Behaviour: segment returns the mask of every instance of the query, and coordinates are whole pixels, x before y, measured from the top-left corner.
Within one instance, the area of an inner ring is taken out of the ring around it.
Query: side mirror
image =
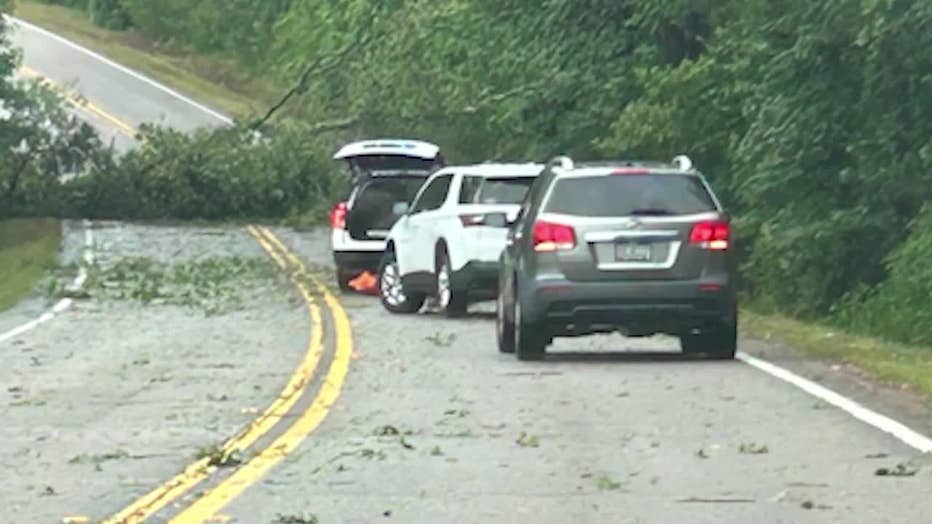
[[[399,216],[405,215],[409,210],[409,204],[406,202],[396,202],[393,206],[392,211],[394,215]]]
[[[488,213],[485,217],[484,222],[486,226],[500,228],[504,228],[508,226],[509,222],[506,213]]]

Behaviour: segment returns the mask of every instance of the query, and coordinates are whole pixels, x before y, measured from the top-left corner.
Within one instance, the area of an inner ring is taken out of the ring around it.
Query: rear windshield
[[[691,175],[659,174],[655,175],[613,175],[557,179],[546,208],[546,212],[596,217],[627,216],[635,215],[653,216],[685,215],[717,210],[714,202],[699,178]]]
[[[394,204],[400,202],[410,203],[424,182],[425,178],[415,177],[374,178],[358,189],[346,218],[347,228],[352,237],[358,239],[366,239],[370,230],[389,230],[398,218],[393,212]]]
[[[393,177],[383,178],[373,178],[359,189],[352,208],[385,208],[390,210],[396,202],[410,203],[426,180],[420,177]]]
[[[464,180],[459,203],[468,204],[517,204],[522,202],[534,180],[532,177],[502,178],[467,177]]]

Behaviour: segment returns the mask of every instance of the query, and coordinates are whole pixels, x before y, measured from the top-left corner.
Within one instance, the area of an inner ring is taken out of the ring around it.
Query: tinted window
[[[460,204],[470,204],[476,202],[476,197],[483,180],[482,177],[476,176],[465,176],[463,180],[460,192],[459,201]]]
[[[452,175],[443,175],[430,182],[428,186],[424,189],[414,207],[412,212],[421,212],[436,209],[442,206],[445,201],[452,179]]]
[[[713,201],[698,176],[665,174],[661,175],[614,175],[557,179],[546,208],[546,212],[599,217],[636,215],[649,216],[684,215],[717,210]]]

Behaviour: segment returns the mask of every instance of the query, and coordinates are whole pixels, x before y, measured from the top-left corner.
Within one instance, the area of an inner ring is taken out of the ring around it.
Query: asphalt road
[[[15,20],[10,33],[11,44],[23,50],[23,65],[59,86],[65,87],[90,101],[107,113],[118,116],[120,120],[134,127],[149,123],[169,125],[179,130],[190,131],[198,128],[228,124],[226,117],[197,102],[182,99],[175,93],[149,81],[143,76],[104,62],[81,48],[69,44],[30,24]],[[120,149],[128,148],[132,141],[94,112],[81,111],[82,115],[108,138],[112,138]]]
[[[266,523],[311,513],[322,522],[927,522],[932,508],[932,463],[909,446],[790,385],[739,362],[704,362],[679,359],[670,339],[625,340],[618,335],[558,342],[549,361],[529,365],[496,353],[489,305],[480,305],[468,319],[450,321],[428,313],[408,317],[388,316],[373,297],[339,297],[351,320],[354,350],[346,381],[319,427],[271,468],[215,514],[218,522]],[[1,392],[0,463],[12,476],[0,493],[0,522],[56,522],[70,514],[99,519],[117,512],[191,463],[198,448],[231,436],[277,396],[306,348],[310,322],[296,292],[281,278],[245,285],[243,307],[209,318],[179,306],[91,300],[81,301],[71,312],[0,347],[8,357],[0,374]],[[99,228],[97,248],[105,265],[126,256],[143,256],[170,263],[213,256],[264,257],[261,246],[240,229],[106,225]],[[178,101],[165,101],[96,60],[78,64],[57,56],[53,45],[34,32],[24,63],[60,80],[71,75],[90,90],[95,78],[109,78],[112,84],[100,102],[122,119],[139,123],[138,99],[155,114],[170,115]],[[807,361],[786,348],[742,339],[742,349],[775,360],[923,431],[932,429],[929,406],[907,396],[890,392],[829,364]],[[327,387],[321,373],[339,359],[333,348],[333,320],[322,323],[328,333],[320,367],[307,391],[270,434],[244,452],[247,469],[275,435],[315,407],[314,392]],[[325,232],[275,231],[279,239],[313,269],[330,265]],[[184,515],[186,506],[203,494],[221,491],[231,472],[227,467],[156,514],[153,523]],[[909,463],[917,465],[913,476],[877,476],[876,470]],[[68,234],[65,254],[76,252],[79,235]],[[188,107],[176,124],[187,130],[194,112]]]

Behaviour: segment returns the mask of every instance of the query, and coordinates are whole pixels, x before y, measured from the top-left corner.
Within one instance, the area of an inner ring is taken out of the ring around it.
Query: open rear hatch
[[[384,240],[393,224],[399,218],[393,212],[394,205],[399,202],[410,202],[429,175],[444,164],[438,146],[424,142],[407,140],[372,140],[352,143],[343,147],[333,158],[340,160],[345,160],[351,172],[353,191],[347,203],[346,226],[351,238],[358,240]]]

